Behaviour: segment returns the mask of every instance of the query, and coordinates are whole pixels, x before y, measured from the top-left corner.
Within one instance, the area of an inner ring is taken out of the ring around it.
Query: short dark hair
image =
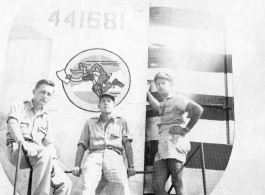
[[[55,85],[52,81],[44,79],[41,79],[43,80],[40,80],[36,83],[35,88],[36,91],[42,84],[50,85],[49,86],[55,87]]]

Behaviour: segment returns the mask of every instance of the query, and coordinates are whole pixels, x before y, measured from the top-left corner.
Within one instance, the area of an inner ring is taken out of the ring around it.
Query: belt
[[[13,142],[9,142],[5,145],[8,147],[13,147]]]
[[[28,138],[24,137],[24,139],[25,141],[34,142],[33,139]]]
[[[106,147],[106,149],[112,150],[119,154],[120,156],[121,154],[121,152],[119,150],[112,147]]]

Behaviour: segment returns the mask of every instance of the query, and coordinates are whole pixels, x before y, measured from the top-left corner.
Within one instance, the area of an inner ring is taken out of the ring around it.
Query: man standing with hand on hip
[[[21,142],[23,153],[21,157],[20,169],[31,168],[33,169],[31,193],[33,195],[49,195],[51,185],[54,189],[54,195],[70,195],[72,186],[71,181],[58,164],[58,160],[53,142],[52,131],[48,114],[45,107],[53,95],[55,86],[53,82],[44,79],[37,82],[33,91],[34,96],[32,100],[21,101],[16,101],[11,107],[10,111],[7,118],[7,128],[8,132],[6,136],[7,140],[7,157],[11,163],[15,166],[18,159],[18,143]]]
[[[85,159],[82,171],[83,184],[82,195],[94,195],[102,174],[103,173],[109,182],[105,187],[101,193],[101,195],[129,195],[130,193],[128,181],[128,177],[135,175],[133,156],[133,151],[131,145],[132,138],[126,122],[123,118],[112,115],[112,112],[115,107],[115,97],[108,93],[102,93],[99,98],[99,103],[98,107],[102,111],[99,117],[88,119],[85,124],[78,144],[78,148],[76,153],[75,166],[72,172],[72,174],[79,177],[81,173],[81,164],[85,151],[89,149],[89,153]],[[124,148],[128,163],[128,169],[126,169],[123,159],[122,153]]]
[[[167,195],[165,188],[165,184],[171,174],[172,179],[172,184],[174,187],[177,195],[186,195],[185,183],[184,183],[181,171],[178,175],[177,173],[185,162],[186,161],[186,157],[190,149],[190,143],[186,135],[192,129],[199,119],[203,111],[203,108],[195,102],[180,94],[173,94],[172,91],[173,80],[170,75],[164,72],[158,72],[155,77],[154,80],[157,90],[163,101],[161,103],[157,101],[149,91],[149,86],[147,93],[148,98],[151,105],[158,112],[161,117],[161,123],[158,125],[159,129],[158,136],[159,138],[158,151],[155,157],[155,161],[153,167],[152,186],[156,195]],[[185,119],[189,113],[190,119],[186,125]]]

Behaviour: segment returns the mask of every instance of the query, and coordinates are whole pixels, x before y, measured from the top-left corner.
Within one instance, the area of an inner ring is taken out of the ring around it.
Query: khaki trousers
[[[49,149],[43,146],[39,145],[35,143],[31,143],[32,147],[36,147],[38,151],[38,155],[34,157],[28,157],[30,163],[33,169],[32,184],[32,190],[31,188],[32,195],[50,195],[50,188],[52,185],[53,189],[53,195],[70,195],[72,186],[72,182],[71,181],[58,164],[57,161],[55,164],[51,153]],[[6,153],[7,157],[11,163],[11,164],[15,166],[17,161],[18,155],[18,144],[14,142],[13,146],[9,146]],[[21,158],[20,169],[30,168],[27,161],[25,156],[22,151]]]
[[[103,172],[105,177],[108,181],[108,183],[105,187],[101,193],[101,195],[130,195],[126,168],[123,160],[123,156],[112,150],[106,149],[98,150],[91,153],[86,157],[82,171],[83,185],[82,195],[95,195],[95,191],[98,185],[100,180]]]

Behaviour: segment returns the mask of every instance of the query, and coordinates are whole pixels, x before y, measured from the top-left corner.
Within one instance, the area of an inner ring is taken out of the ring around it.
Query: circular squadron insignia
[[[90,49],[79,53],[71,59],[63,70],[57,72],[57,76],[62,82],[64,90],[69,100],[75,105],[81,109],[88,111],[94,112],[99,111],[98,106],[99,98],[101,94],[106,92],[111,94],[115,96],[115,102],[117,106],[125,97],[129,90],[130,86],[130,73],[128,68],[125,62],[116,54],[107,50],[103,49]]]

